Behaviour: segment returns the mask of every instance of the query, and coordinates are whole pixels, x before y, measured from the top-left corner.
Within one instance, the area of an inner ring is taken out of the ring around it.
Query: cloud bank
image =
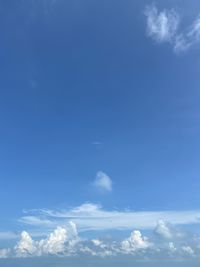
[[[147,238],[140,230],[133,230],[127,238],[121,240],[105,239],[86,239],[79,236],[75,224],[71,221],[68,227],[63,227],[59,226],[44,238],[39,240],[34,240],[28,232],[22,231],[20,239],[13,248],[8,248],[0,249],[0,258],[17,258],[38,257],[52,255],[69,257],[74,256],[72,257],[84,255],[96,257],[107,257],[126,256],[128,255],[138,260],[173,259],[177,260],[194,259],[200,259],[200,235],[193,235],[177,228],[163,221],[159,221],[155,228]],[[157,229],[162,229],[161,231]]]

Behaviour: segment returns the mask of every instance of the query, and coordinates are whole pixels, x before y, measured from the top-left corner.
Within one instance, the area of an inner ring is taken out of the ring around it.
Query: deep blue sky
[[[7,230],[22,213],[23,209],[62,207],[77,206],[87,201],[101,204],[108,209],[116,207],[120,209],[130,208],[136,210],[177,210],[198,209],[200,204],[199,192],[200,154],[200,109],[199,105],[200,97],[200,56],[198,48],[176,56],[169,44],[159,45],[146,36],[146,19],[144,15],[144,7],[152,1],[128,1],[58,0],[51,3],[47,1],[21,1],[2,0],[0,4],[0,159],[0,191],[1,215],[0,230]],[[165,1],[165,5],[158,3],[159,8],[177,8],[187,23],[197,16],[200,9],[199,1]],[[113,192],[102,195],[91,189],[91,184],[99,170],[109,175],[113,182]]]

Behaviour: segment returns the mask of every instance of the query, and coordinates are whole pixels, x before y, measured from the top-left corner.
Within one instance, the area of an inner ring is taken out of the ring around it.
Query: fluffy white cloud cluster
[[[145,250],[153,245],[149,242],[147,237],[143,237],[140,231],[136,230],[132,232],[129,238],[128,238],[123,241],[122,242],[122,250],[126,253],[130,253],[134,252],[138,250]]]
[[[17,257],[37,256],[46,255],[51,254],[49,255],[68,254],[73,254],[74,250],[73,251],[74,247],[78,241],[78,237],[76,227],[74,223],[70,221],[69,226],[70,224],[70,228],[67,229],[63,227],[58,227],[51,233],[50,233],[46,239],[42,239],[38,241],[34,241],[30,235],[30,234],[24,231],[21,234],[21,238],[19,242],[17,244],[14,249],[15,252]]]
[[[16,256],[19,257],[25,257],[29,255],[34,255],[32,254],[36,253],[37,249],[35,245],[35,243],[32,239],[30,235],[25,231],[24,230],[21,234],[21,238],[17,245],[15,246]]]
[[[118,241],[110,239],[101,240],[97,239],[83,239],[78,236],[76,225],[72,222],[70,222],[68,227],[58,227],[44,239],[34,240],[28,232],[23,231],[21,234],[21,238],[13,249],[0,249],[0,258],[15,257],[36,257],[48,255],[60,255],[65,256],[86,255],[104,257],[122,255],[131,255],[134,257],[139,257],[151,259],[156,259],[156,257],[175,257],[176,259],[191,258],[198,258],[200,254],[200,236],[187,235],[182,231],[181,231],[170,224],[160,220],[152,233],[149,237],[145,237],[139,230],[134,230],[129,237],[121,241]]]
[[[156,6],[154,4],[150,6],[147,6],[145,10],[145,14],[147,18],[147,35],[157,42],[159,43],[164,42],[168,42],[173,46],[173,50],[177,53],[188,50],[191,47],[199,43],[200,41],[200,16],[193,22],[191,26],[186,29],[182,31],[179,31],[180,17],[178,13],[174,9],[168,10],[163,10],[159,12]]]

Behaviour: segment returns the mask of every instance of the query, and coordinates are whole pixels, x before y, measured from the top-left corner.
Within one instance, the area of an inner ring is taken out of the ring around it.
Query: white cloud
[[[147,32],[148,36],[149,36],[158,42],[171,42],[176,34],[179,22],[179,15],[174,11],[176,10],[164,10],[160,12],[158,12],[158,8],[154,5],[153,5],[146,7],[145,14],[147,18]]]
[[[78,236],[76,226],[74,222],[70,222],[68,228],[59,226],[45,238],[34,240],[28,232],[23,231],[21,234],[21,238],[17,244],[13,249],[0,249],[0,258],[17,257],[36,257],[50,255],[73,256],[86,254],[86,255],[102,257],[122,255],[130,255],[139,259],[143,259],[154,260],[161,257],[166,259],[169,257],[178,260],[192,257],[193,258],[199,258],[199,254],[200,250],[199,245],[200,236],[198,235],[195,239],[191,236],[182,240],[175,240],[169,242],[165,239],[163,240],[164,244],[153,239],[153,235],[145,236],[138,230],[133,230],[129,237],[121,241],[120,240],[106,239],[98,240],[100,239],[83,239]],[[193,241],[198,240],[197,244]]]
[[[25,231],[22,232],[20,241],[17,244],[14,249],[15,253],[17,257],[39,256],[46,255],[54,255],[63,254],[68,255],[68,254],[72,255],[74,251],[74,247],[78,241],[79,240],[75,224],[72,222],[70,222],[70,227],[72,228],[66,228],[59,226],[51,233],[47,236],[47,238],[39,240],[40,241],[34,241],[30,235],[30,234]]]
[[[94,245],[96,246],[100,246],[102,243],[102,241],[97,239],[93,239],[91,240]]]
[[[0,259],[7,258],[10,256],[10,249],[0,249]]]
[[[173,253],[177,251],[177,250],[173,242],[169,242],[168,246],[169,244],[169,249],[171,253]]]
[[[95,187],[101,190],[106,191],[112,191],[112,181],[110,177],[105,173],[101,171],[98,171],[96,175],[96,177],[94,183],[93,183]]]
[[[42,252],[42,254],[56,254],[63,253],[65,249],[65,244],[68,238],[66,229],[61,227],[57,227],[54,232],[50,234],[48,238],[46,239],[41,240],[38,244],[40,249]]]
[[[192,248],[189,246],[183,246],[182,249],[183,252],[191,256],[194,256],[194,252]]]
[[[186,225],[195,223],[198,224],[200,223],[200,211],[142,211],[131,211],[105,210],[99,205],[89,203],[73,208],[65,210],[34,210],[30,217],[29,213],[21,218],[20,217],[20,222],[30,225],[35,226],[35,221],[39,221],[41,223],[37,226],[41,229],[52,229],[60,225],[68,225],[69,221],[73,220],[77,227],[80,232],[85,231],[92,230],[96,231],[101,230],[121,230],[144,229],[153,229],[156,227],[158,220],[168,221],[175,225]],[[159,228],[157,230],[161,231],[167,230],[165,225],[160,224]],[[48,226],[47,221],[50,221]]]
[[[176,228],[170,223],[167,222],[163,220],[159,220],[154,230],[154,233],[158,236],[163,239],[170,240],[179,240],[184,239],[187,235],[188,237],[188,233],[180,229]]]
[[[152,246],[153,245],[149,242],[147,237],[143,237],[140,231],[136,230],[131,233],[130,237],[122,241],[122,250],[126,253],[130,253],[134,252],[138,250],[144,250]]]
[[[200,42],[200,15],[193,23],[192,25],[186,32],[179,35],[177,37],[175,41],[174,48],[175,52],[180,52],[188,50],[190,47],[194,46]]]
[[[165,221],[161,220],[159,220],[157,225],[155,229],[155,233],[162,237],[167,239],[171,239],[173,238],[173,234],[170,227],[169,226]]]
[[[30,235],[25,231],[24,230],[21,234],[21,238],[20,240],[15,247],[15,249],[17,257],[26,257],[35,254],[35,253],[37,250],[35,243],[32,239]]]
[[[147,33],[149,37],[150,37],[158,43],[167,42],[171,44],[175,52],[178,53],[185,51],[194,46],[200,43],[200,16],[193,22],[191,26],[187,28],[182,30],[178,29],[180,22],[180,17],[178,13],[173,9],[169,10],[165,9],[166,10],[159,11],[155,5],[150,5],[152,6],[147,6],[145,10],[145,14],[147,18]]]
[[[185,51],[189,49],[191,45],[191,43],[187,41],[187,40],[183,34],[180,34],[176,36],[173,49],[174,49],[175,52],[178,53]]]

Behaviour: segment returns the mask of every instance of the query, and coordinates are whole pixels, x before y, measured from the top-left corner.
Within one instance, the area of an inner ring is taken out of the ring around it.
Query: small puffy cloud
[[[182,250],[185,254],[190,256],[194,256],[195,254],[193,250],[190,246],[184,246],[183,245]]]
[[[112,181],[110,177],[105,173],[101,171],[98,171],[96,175],[95,181],[93,183],[96,188],[103,191],[108,191],[108,192],[112,191]]]
[[[0,249],[0,259],[8,258],[10,255],[10,249]]]
[[[169,251],[172,253],[175,253],[177,249],[176,248],[173,242],[169,242],[168,247],[169,247]]]
[[[147,237],[143,237],[140,231],[136,230],[131,233],[130,237],[122,241],[121,246],[122,244],[122,250],[127,253],[136,252],[134,251],[140,250],[144,250],[153,245],[149,242]]]
[[[156,6],[155,5],[151,5],[151,6],[146,7],[145,14],[147,18],[147,34],[153,39],[158,42],[171,42],[176,34],[179,22],[179,15],[174,11],[176,10],[164,10],[160,12],[158,10]]]
[[[159,220],[157,225],[154,231],[155,233],[163,238],[167,239],[171,239],[173,238],[173,234],[169,225],[170,224],[168,224],[164,221],[163,220]]]
[[[97,239],[93,239],[91,240],[94,245],[96,246],[100,246],[102,243],[102,241]]]

